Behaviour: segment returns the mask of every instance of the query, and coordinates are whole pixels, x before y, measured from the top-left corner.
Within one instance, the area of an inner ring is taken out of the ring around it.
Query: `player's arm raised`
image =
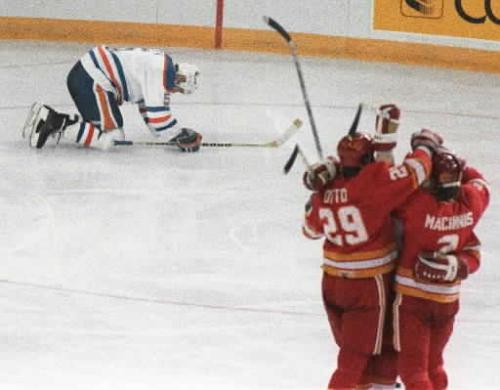
[[[373,147],[375,154],[376,161],[384,161],[390,164],[394,164],[394,159],[393,150],[397,143],[397,132],[399,127],[400,113],[400,109],[394,104],[385,104],[380,106],[377,111],[375,123],[375,132],[373,140]]]
[[[319,191],[325,188],[335,177],[337,173],[338,169],[338,160],[333,156],[327,156],[324,162],[320,163],[316,163],[311,166],[310,169],[306,170],[303,175],[303,183],[306,188],[312,191]]]
[[[375,134],[373,138],[373,150],[376,154],[377,161],[385,161],[392,165],[394,160],[392,151],[397,143],[397,131],[399,126],[400,110],[395,104],[386,104],[380,106],[377,112],[375,124]],[[338,168],[339,164],[338,160],[332,156],[328,156],[325,161],[314,164],[307,170],[303,173],[303,183],[306,188],[312,191],[320,191],[326,187],[335,177],[339,170]]]
[[[476,215],[480,216],[488,206],[490,199],[490,186],[481,173],[476,169],[469,166],[465,166],[462,177],[462,186],[463,186],[465,195],[469,201],[469,206]]]
[[[413,133],[410,141],[412,153],[407,156],[403,162],[403,163],[411,173],[414,180],[415,187],[422,185],[428,178],[430,174],[432,162],[432,157],[435,152],[443,143],[443,138],[437,132],[427,129],[421,129],[420,131]]]
[[[378,164],[374,173],[376,176],[376,185],[371,186],[369,190],[378,200],[382,207],[387,207],[393,210],[399,209],[415,191],[427,181],[431,173],[432,161],[432,156],[435,150],[440,146],[442,139],[438,134],[429,130],[422,130],[413,134],[411,142],[412,152],[408,154],[400,165],[387,166],[387,164]]]

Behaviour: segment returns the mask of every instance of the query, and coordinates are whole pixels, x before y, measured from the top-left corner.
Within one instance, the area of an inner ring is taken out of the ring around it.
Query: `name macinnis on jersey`
[[[463,214],[458,215],[446,216],[439,217],[429,214],[426,215],[425,224],[425,228],[432,230],[440,231],[455,230],[464,228],[473,225],[474,221],[472,212],[468,212]]]

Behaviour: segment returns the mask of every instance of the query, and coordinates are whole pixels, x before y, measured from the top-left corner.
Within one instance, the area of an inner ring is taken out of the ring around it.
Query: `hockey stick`
[[[299,148],[298,144],[296,144],[292,152],[283,169],[284,173],[284,174],[288,174],[292,167],[296,159],[299,152]]]
[[[362,110],[364,105],[362,104],[364,103],[360,103],[358,106],[358,108],[355,117],[351,126],[348,132],[349,137],[350,136],[354,136],[358,127]]]
[[[301,148],[299,144],[297,143],[294,148],[292,153],[290,157],[286,163],[283,169],[285,174],[288,174],[292,167],[298,155],[300,155],[302,160],[304,164],[308,170],[311,170],[311,165],[308,160]]]
[[[301,156],[304,163],[309,170],[310,166],[303,152],[297,143],[283,169],[284,174],[288,174],[293,166],[294,162],[299,154]],[[366,105],[360,102],[355,117],[351,126],[348,132],[348,136],[353,136],[355,133],[358,127],[363,107]]]
[[[200,146],[207,147],[219,147],[223,148],[234,147],[248,147],[275,148],[279,147],[291,138],[300,128],[303,124],[301,120],[297,118],[292,123],[279,137],[271,141],[262,143],[227,142],[202,142]],[[131,146],[135,145],[146,146],[178,146],[177,142],[173,141],[160,142],[152,141],[130,141],[128,140],[122,141],[114,140],[114,146]]]
[[[316,148],[320,161],[324,160],[323,159],[323,153],[318,134],[312,111],[307,93],[303,76],[300,64],[298,59],[297,52],[297,45],[293,40],[290,35],[280,24],[270,17],[264,16],[263,18],[265,23],[270,27],[279,33],[286,41],[289,47],[291,54],[293,58],[296,69],[298,76],[303,97],[311,127],[315,143]]]

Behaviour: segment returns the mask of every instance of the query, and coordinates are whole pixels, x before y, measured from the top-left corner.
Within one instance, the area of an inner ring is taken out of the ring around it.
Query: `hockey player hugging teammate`
[[[337,146],[338,162],[332,157],[324,163],[316,164],[304,174],[304,185],[313,192],[307,204],[303,230],[305,236],[311,239],[323,239],[323,268],[322,293],[324,305],[333,336],[339,347],[337,366],[331,377],[328,385],[329,389],[353,390],[357,388],[394,388],[397,375],[397,365],[396,354],[392,346],[391,323],[392,286],[397,255],[396,240],[391,212],[404,203],[429,176],[431,165],[431,157],[442,142],[440,135],[428,130],[423,130],[414,134],[411,140],[412,151],[400,165],[392,165],[390,155],[396,144],[396,133],[400,110],[395,105],[383,105],[379,111],[374,137],[363,132],[350,132],[340,140]],[[379,154],[385,158],[378,159]]]
[[[397,213],[403,224],[405,239],[396,274],[395,330],[396,347],[399,352],[399,373],[407,390],[445,390],[448,386],[448,378],[444,367],[443,352],[452,333],[455,317],[459,309],[459,294],[461,282],[478,269],[480,264],[480,242],[474,233],[474,229],[489,203],[489,187],[481,173],[449,150],[441,148],[434,153],[431,178],[427,188],[418,190]]]
[[[86,53],[73,67],[67,76],[67,87],[80,114],[71,116],[67,114],[57,112],[49,106],[38,103],[33,104],[23,131],[23,136],[29,136],[30,146],[42,149],[50,135],[56,137],[58,142],[61,137],[83,146],[107,150],[114,145],[114,140],[124,140],[123,121],[119,106],[126,102],[137,104],[139,111],[152,135],[165,137],[169,141],[174,141],[182,151],[197,151],[200,147],[202,135],[197,132],[180,126],[170,111],[170,94],[178,92],[189,95],[198,88],[200,72],[196,66],[188,64],[175,64],[170,56],[160,50],[139,48],[119,49],[99,46]]]

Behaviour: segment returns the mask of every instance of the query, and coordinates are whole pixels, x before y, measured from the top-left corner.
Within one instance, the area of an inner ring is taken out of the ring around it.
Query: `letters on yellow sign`
[[[494,0],[375,0],[373,29],[437,35],[483,39],[495,41],[500,40],[500,1]]]

